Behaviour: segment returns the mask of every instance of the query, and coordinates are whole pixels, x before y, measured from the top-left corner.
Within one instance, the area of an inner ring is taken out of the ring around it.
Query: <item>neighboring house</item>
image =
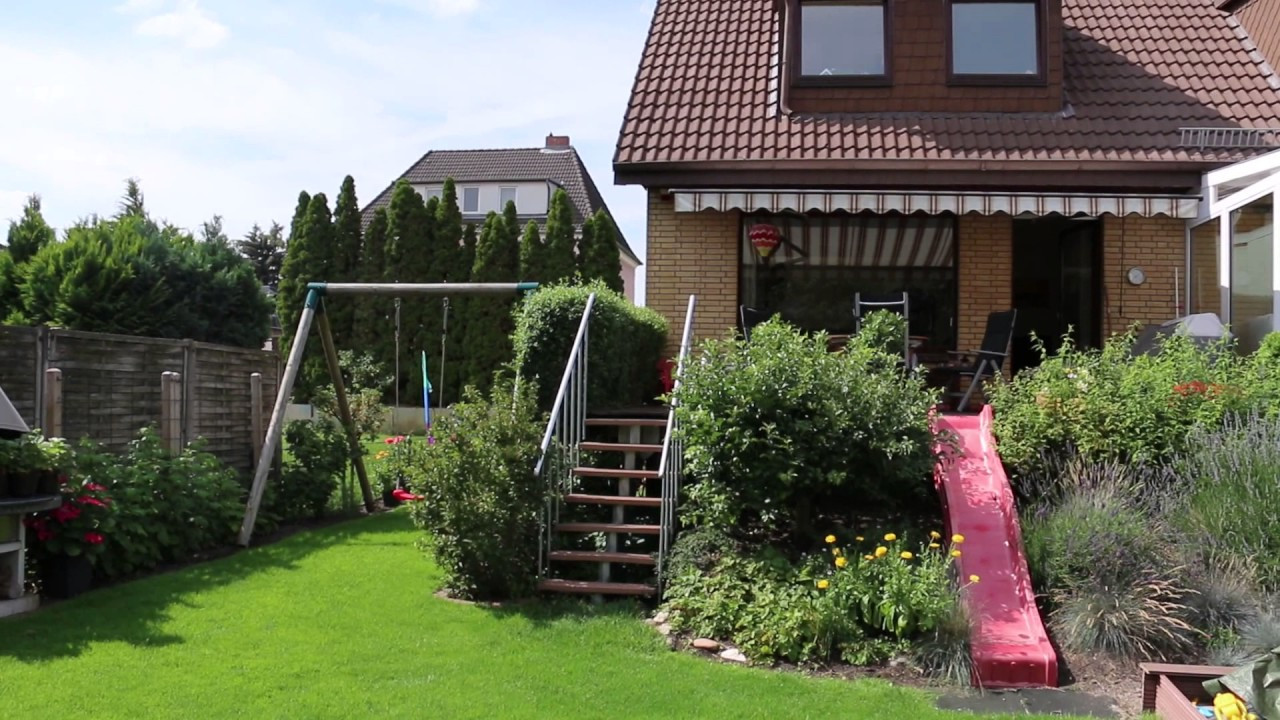
[[[1227,0],[1220,2],[1222,9],[1232,13],[1244,29],[1263,57],[1273,69],[1280,69],[1280,0]]]
[[[453,178],[457,188],[459,204],[466,222],[481,224],[489,212],[502,213],[508,201],[515,201],[522,223],[532,220],[544,227],[551,198],[556,190],[563,188],[572,202],[574,219],[579,236],[583,219],[602,209],[612,217],[601,194],[567,136],[548,135],[542,148],[430,151],[411,166],[399,179],[407,180],[424,198],[440,197],[445,179]],[[636,270],[641,263],[614,223],[620,251],[625,294],[634,301]],[[396,183],[392,183],[362,211],[366,226],[376,208],[388,205]]]
[[[778,314],[805,328],[850,332],[855,293],[910,292],[911,330],[935,350],[978,348],[989,312],[1018,308],[1013,365],[1035,363],[1031,332],[1051,341],[1069,331],[1087,347],[1136,323],[1161,322],[1189,312],[1215,312],[1253,343],[1280,318],[1280,253],[1275,253],[1275,197],[1280,171],[1280,78],[1219,0],[658,0],[614,160],[617,182],[648,188],[647,304],[667,316],[678,339],[687,295],[699,295],[695,335],[718,335],[737,324],[740,305]],[[783,239],[767,257],[751,242],[752,228]]]

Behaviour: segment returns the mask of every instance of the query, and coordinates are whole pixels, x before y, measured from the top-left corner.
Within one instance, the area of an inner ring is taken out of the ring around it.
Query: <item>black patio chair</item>
[[[751,333],[754,327],[770,319],[771,315],[764,311],[742,305],[739,310],[741,327],[745,341],[750,342],[751,337]]]
[[[1001,375],[1003,363],[1008,355],[1017,315],[1016,310],[989,313],[980,350],[964,352],[950,351],[954,359],[954,364],[936,368],[936,372],[950,373],[945,393],[948,398],[960,398],[954,409],[959,412],[965,412],[974,393],[983,386],[985,379]],[[971,378],[968,387],[962,394],[958,389],[960,379]]]

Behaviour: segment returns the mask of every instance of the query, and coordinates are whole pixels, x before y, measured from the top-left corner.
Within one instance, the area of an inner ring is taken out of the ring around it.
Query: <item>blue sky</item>
[[[613,185],[611,159],[652,10],[653,0],[148,0],[23,2],[5,3],[0,38],[0,221],[17,217],[27,194],[40,193],[48,221],[61,228],[86,215],[112,213],[128,177],[138,177],[153,214],[190,229],[217,213],[234,238],[256,223],[288,222],[298,191],[326,192],[332,200],[344,174],[353,174],[363,204],[429,149],[540,146],[548,132],[570,135],[631,243],[644,256],[644,191]]]

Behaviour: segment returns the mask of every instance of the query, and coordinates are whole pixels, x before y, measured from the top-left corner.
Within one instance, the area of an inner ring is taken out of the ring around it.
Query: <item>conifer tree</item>
[[[334,211],[334,258],[331,277],[325,279],[334,282],[354,282],[357,278],[362,244],[361,217],[357,199],[354,179],[349,174],[343,180]],[[335,343],[339,349],[354,349],[353,341],[355,317],[355,304],[352,298],[344,298],[329,304],[327,310],[335,339]]]
[[[436,282],[431,251],[434,245],[435,221],[421,195],[406,182],[402,180],[395,188],[388,209],[388,223],[386,269],[386,282],[423,283]],[[431,298],[410,297],[401,299],[400,359],[401,377],[397,378],[404,398],[421,398],[420,355],[424,351],[433,356],[438,343],[438,330],[435,340],[428,344],[427,337],[438,322],[433,320],[440,302]],[[438,200],[432,210],[438,210]]]
[[[10,223],[6,242],[10,260],[15,266],[25,263],[41,249],[55,241],[55,232],[45,221],[41,212],[41,201],[39,195],[30,195],[24,207],[20,221]]]
[[[468,383],[486,394],[491,386],[495,374],[511,357],[511,334],[514,328],[513,311],[516,300],[514,296],[479,296],[470,298],[467,305],[464,347],[468,369]],[[471,281],[482,283],[513,282],[518,272],[519,262],[519,247],[513,241],[503,218],[495,213],[490,213],[480,234]]]
[[[584,223],[580,252],[580,271],[584,280],[600,279],[611,289],[619,292],[623,291],[620,250],[617,240],[616,228],[611,217],[602,209]]]
[[[354,346],[361,352],[367,352],[379,363],[389,369],[394,367],[395,357],[394,330],[391,322],[395,302],[389,297],[365,294],[354,299],[356,308],[353,326]],[[359,261],[357,279],[363,283],[383,283],[388,223],[388,212],[384,206],[375,210],[363,238],[363,249]]]
[[[520,240],[519,249],[520,272],[519,277],[521,281],[545,282],[545,262],[546,248],[541,238],[538,226],[535,221],[529,221],[524,228],[523,234]]]
[[[135,178],[129,178],[126,182],[126,191],[124,196],[120,201],[117,219],[128,217],[147,218],[148,216],[145,206],[144,197],[140,187],[140,182]]]
[[[542,270],[546,276],[538,281],[549,284],[572,279],[576,275],[577,267],[575,249],[575,229],[571,204],[567,194],[563,189],[558,189],[553,196],[548,214],[545,243],[546,247],[545,260]]]
[[[452,178],[447,178],[444,183],[436,215],[436,223],[439,248],[437,258],[440,271],[441,282],[465,282],[470,278],[471,264],[466,258],[463,246],[465,231],[462,214],[458,202],[456,186]]]
[[[250,262],[259,281],[263,286],[274,289],[278,286],[280,269],[283,261],[285,244],[283,237],[283,228],[277,223],[273,222],[271,228],[264,232],[258,224],[254,224],[243,239],[236,242],[236,250]]]

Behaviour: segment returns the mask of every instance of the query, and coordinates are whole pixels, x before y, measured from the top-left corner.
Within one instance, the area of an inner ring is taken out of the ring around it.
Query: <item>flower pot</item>
[[[39,473],[34,471],[25,471],[16,473],[11,472],[9,475],[9,487],[10,495],[14,498],[28,498],[36,495],[39,483]]]
[[[89,590],[92,585],[93,569],[91,561],[83,555],[73,557],[58,554],[40,565],[40,577],[43,594],[55,598],[72,598]]]
[[[54,496],[60,494],[59,472],[56,470],[43,470],[39,475],[37,490],[37,494],[43,496]]]

